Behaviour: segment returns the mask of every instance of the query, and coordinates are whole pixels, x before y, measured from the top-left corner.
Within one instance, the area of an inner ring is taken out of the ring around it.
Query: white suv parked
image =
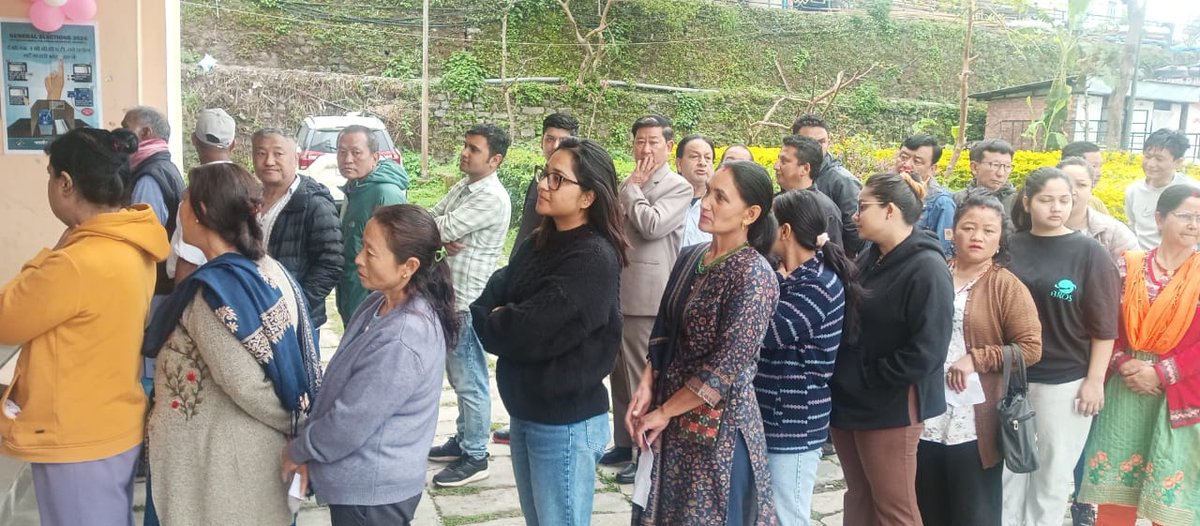
[[[340,174],[337,161],[337,137],[343,128],[353,125],[361,125],[371,129],[379,145],[380,159],[388,159],[403,164],[399,149],[395,145],[383,122],[377,118],[351,114],[343,116],[310,116],[305,118],[296,134],[296,140],[299,156],[298,173],[310,176],[327,187],[338,204],[345,200],[341,188],[347,182]]]

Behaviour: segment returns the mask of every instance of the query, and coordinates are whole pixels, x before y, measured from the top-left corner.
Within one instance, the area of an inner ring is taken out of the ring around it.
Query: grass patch
[[[442,522],[443,526],[461,526],[470,524],[474,524],[507,518],[514,518],[523,516],[520,509],[476,515],[464,516],[447,516],[442,518]]]
[[[598,480],[603,484],[602,488],[598,489],[596,493],[620,493],[620,486],[617,482],[615,475],[611,475],[598,470],[597,475]]]
[[[510,424],[503,422],[492,422],[490,425],[490,431],[494,432],[500,429],[508,426]]]
[[[482,492],[483,488],[476,486],[446,487],[441,487],[435,486],[430,491],[430,496],[471,496],[476,495]]]

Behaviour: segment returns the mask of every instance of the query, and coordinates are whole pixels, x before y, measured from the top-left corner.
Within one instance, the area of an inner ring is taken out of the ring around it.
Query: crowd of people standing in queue
[[[774,179],[737,144],[717,163],[713,141],[697,134],[677,140],[669,118],[647,115],[631,125],[634,171],[621,180],[606,149],[579,135],[576,119],[558,112],[544,119],[541,146],[545,161],[526,189],[517,240],[507,265],[497,270],[510,224],[510,197],[497,176],[511,142],[505,130],[485,123],[467,129],[458,162],[464,176],[432,209],[406,204],[408,177],[401,165],[381,158],[371,130],[351,125],[338,136],[338,167],[348,181],[340,211],[325,186],[297,173],[296,145],[286,133],[269,127],[251,135],[252,173],[231,161],[236,123],[221,109],[201,111],[191,141],[200,158],[184,183],[165,146],[172,130],[160,112],[141,106],[128,112],[119,130],[75,129],[47,146],[49,208],[67,227],[55,248],[42,250],[0,292],[0,341],[23,346],[0,416],[0,452],[30,462],[43,525],[130,525],[134,469],[146,459],[146,525],[287,525],[308,492],[329,507],[333,525],[409,524],[420,501],[428,461],[446,462],[431,483],[452,488],[488,478],[491,414],[487,354],[496,356],[496,383],[511,422],[495,436],[510,444],[521,510],[529,525],[589,524],[597,464],[624,465],[618,480],[633,483],[635,524],[809,524],[818,463],[832,443],[846,477],[845,524],[1058,526],[1069,506],[1077,524],[1130,525],[1140,516],[1170,526],[1200,525],[1200,449],[1200,325],[1194,318],[1200,303],[1200,184],[1178,173],[1189,143],[1178,131],[1158,130],[1144,142],[1144,177],[1125,190],[1127,225],[1113,218],[1091,193],[1103,170],[1098,146],[1068,144],[1058,166],[1034,169],[1018,189],[1010,180],[1014,150],[1001,139],[980,140],[969,151],[973,181],[956,194],[937,185],[935,170],[943,149],[934,137],[917,134],[900,144],[891,170],[859,180],[829,153],[830,133],[821,118],[804,115],[782,141]],[[997,404],[1011,392],[1008,369],[1026,366],[1038,469],[1007,470]],[[326,321],[325,298],[335,289],[345,333],[333,358],[322,369],[318,328]],[[432,448],[443,376],[447,375],[459,409],[453,437]]]

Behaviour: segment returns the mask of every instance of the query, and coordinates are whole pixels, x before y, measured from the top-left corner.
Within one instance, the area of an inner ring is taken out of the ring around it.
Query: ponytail
[[[857,266],[846,255],[843,248],[834,243],[828,242],[828,224],[819,204],[818,198],[814,193],[804,190],[785,192],[774,199],[773,215],[779,224],[788,224],[798,245],[807,249],[816,251],[823,264],[832,270],[842,283],[845,295],[845,303],[842,342],[850,344],[856,343],[859,330],[859,316],[858,309],[865,292],[859,281]]]
[[[421,296],[427,300],[442,326],[444,339],[448,351],[456,347],[461,321],[456,310],[452,276],[440,234],[433,217],[422,207],[411,204],[401,204],[377,208],[371,219],[384,229],[389,250],[398,263],[413,257],[421,263],[406,286],[406,291],[412,296]]]
[[[925,185],[921,182],[913,178],[911,174],[906,172],[900,172],[899,175],[916,197],[918,201],[922,201],[923,202],[927,194]]]
[[[189,173],[188,199],[193,213],[201,225],[215,233],[224,241],[231,244],[239,254],[256,261],[266,255],[263,231],[256,217],[263,201],[261,184],[241,166],[231,163],[218,163],[194,167]]]

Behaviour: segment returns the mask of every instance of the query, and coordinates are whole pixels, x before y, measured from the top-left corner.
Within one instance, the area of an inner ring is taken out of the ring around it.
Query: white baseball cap
[[[236,124],[234,120],[225,110],[218,108],[202,110],[198,115],[194,135],[196,139],[205,144],[218,148],[227,148],[234,142],[236,131]]]

